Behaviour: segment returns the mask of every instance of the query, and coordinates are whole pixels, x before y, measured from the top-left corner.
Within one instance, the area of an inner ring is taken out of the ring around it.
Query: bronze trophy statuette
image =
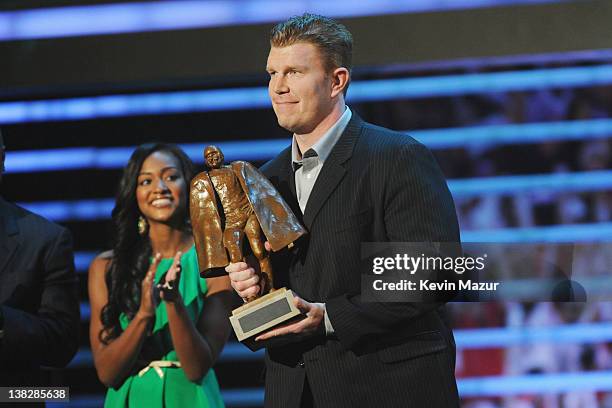
[[[257,258],[261,271],[260,277],[265,295],[247,299],[247,303],[233,311],[230,320],[238,340],[254,351],[267,343],[254,341],[257,335],[283,323],[305,317],[293,304],[293,293],[285,288],[274,289],[270,255],[263,244],[267,239],[273,252],[290,246],[306,231],[275,188],[260,171],[248,162],[237,161],[225,166],[223,153],[216,146],[208,146],[204,151],[205,163],[209,170],[200,173],[192,180],[190,190],[190,213],[200,272],[203,278],[222,276],[228,264],[244,261],[243,244],[245,234],[253,254]]]

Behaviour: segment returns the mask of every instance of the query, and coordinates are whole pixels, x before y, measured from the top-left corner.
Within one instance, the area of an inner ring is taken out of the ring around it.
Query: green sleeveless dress
[[[215,373],[211,368],[206,376],[198,384],[188,380],[182,368],[175,367],[159,368],[163,374],[161,377],[156,369],[150,368],[142,374],[137,373],[128,377],[122,385],[116,389],[110,388],[107,392],[104,408],[133,407],[145,407],[149,408],[166,407],[176,407],[213,408],[224,407]],[[181,257],[182,273],[180,278],[179,289],[191,320],[195,323],[203,311],[204,296],[207,290],[206,281],[199,276],[198,264],[194,246]],[[157,360],[178,361],[178,356],[173,349],[165,304],[161,300],[156,310],[156,316],[152,334],[147,340],[156,344],[164,352],[163,357]],[[156,285],[172,264],[172,258],[160,260],[155,277]],[[121,327],[125,330],[129,323],[128,317],[122,314],[120,318]]]

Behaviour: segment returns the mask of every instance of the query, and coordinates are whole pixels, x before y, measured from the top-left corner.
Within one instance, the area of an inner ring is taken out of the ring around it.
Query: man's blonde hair
[[[273,47],[283,47],[292,45],[299,42],[303,42],[312,44],[317,47],[323,56],[325,69],[331,72],[335,69],[342,67],[348,69],[350,74],[352,67],[352,48],[353,42],[352,35],[344,25],[330,18],[308,13],[299,16],[295,16],[285,21],[278,24],[272,29],[270,37],[270,45]],[[345,95],[348,88],[348,83],[344,90]]]

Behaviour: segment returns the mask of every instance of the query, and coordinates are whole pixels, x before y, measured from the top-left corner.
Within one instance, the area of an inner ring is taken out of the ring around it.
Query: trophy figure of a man
[[[229,262],[236,263],[244,260],[243,243],[246,234],[252,253],[258,260],[264,281],[264,294],[272,289],[273,276],[268,252],[265,248],[263,234],[273,250],[277,251],[289,245],[306,232],[290,209],[269,181],[253,166],[249,162],[237,161],[225,166],[223,153],[217,146],[207,146],[204,152],[204,158],[208,170],[197,175],[191,182],[190,199],[190,213],[200,269],[202,276],[218,276]]]

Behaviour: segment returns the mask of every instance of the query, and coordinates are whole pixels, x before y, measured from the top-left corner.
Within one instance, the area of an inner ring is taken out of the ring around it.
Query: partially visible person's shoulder
[[[97,259],[109,261],[112,259],[114,254],[113,250],[107,250],[97,255],[95,259]]]
[[[362,132],[359,140],[361,147],[366,149],[371,153],[378,153],[394,157],[404,151],[416,150],[417,151],[427,150],[427,148],[411,136],[404,132],[396,131],[376,125],[370,123],[364,122]]]
[[[24,234],[33,240],[41,240],[54,239],[60,235],[68,233],[68,230],[64,227],[49,220],[39,215],[17,205],[3,200],[2,205],[5,211],[16,221],[20,234]]]
[[[113,258],[113,250],[108,250],[97,255],[91,263],[89,268],[90,274],[97,274],[99,273],[104,274],[108,268]]]

